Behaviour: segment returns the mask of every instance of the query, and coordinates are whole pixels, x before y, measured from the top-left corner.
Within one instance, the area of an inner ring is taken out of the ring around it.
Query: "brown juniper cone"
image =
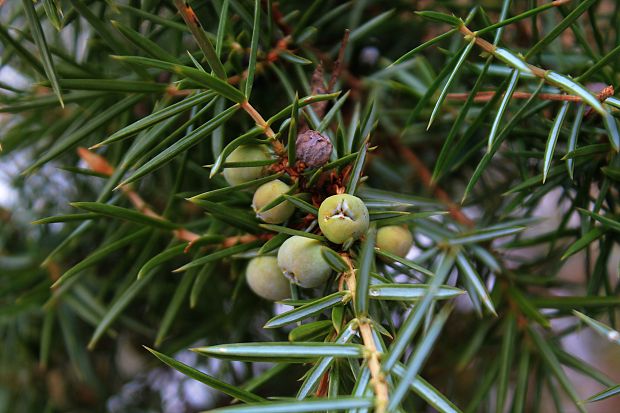
[[[333,146],[329,138],[314,130],[307,130],[297,136],[296,143],[296,157],[301,161],[309,168],[316,168],[326,164],[329,160]]]

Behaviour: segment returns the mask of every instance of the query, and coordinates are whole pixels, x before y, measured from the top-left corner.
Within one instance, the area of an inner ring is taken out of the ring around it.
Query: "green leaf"
[[[79,221],[90,220],[95,219],[100,217],[100,214],[90,213],[78,213],[76,214],[71,214],[55,216],[48,217],[37,220],[32,222],[33,225],[38,225],[54,223]]]
[[[421,266],[410,260],[398,256],[389,252],[381,250],[380,248],[375,248],[376,253],[381,256],[400,263],[407,267],[426,275],[430,277],[434,277],[435,275],[433,272]]]
[[[441,23],[446,23],[456,27],[460,27],[463,23],[463,21],[453,15],[448,15],[443,13],[432,11],[417,11],[414,13],[421,17],[428,20]]]
[[[119,187],[135,181],[153,171],[161,167],[170,161],[179,154],[186,151],[200,142],[204,138],[213,132],[218,126],[222,124],[235,114],[238,109],[238,105],[234,105],[217,115],[212,119],[202,125],[158,154],[139,168],[128,178],[119,185]]]
[[[355,162],[351,171],[349,180],[346,187],[346,193],[351,194],[355,194],[356,191],[361,179],[368,149],[368,139],[366,139],[362,145],[360,149],[355,158]]]
[[[552,127],[549,134],[545,148],[544,162],[543,171],[543,185],[547,179],[547,175],[551,166],[551,162],[555,151],[555,147],[559,138],[562,126],[563,123],[569,108],[569,102],[565,100],[562,104],[561,108],[556,117]]]
[[[589,156],[593,154],[600,154],[609,152],[610,148],[610,145],[606,143],[598,144],[587,145],[579,147],[567,152],[565,156],[561,159],[573,159],[579,157],[585,157]]]
[[[174,322],[180,308],[184,302],[189,291],[194,281],[196,273],[189,271],[182,275],[182,277],[175,290],[174,294],[170,300],[159,326],[155,339],[154,344],[155,347],[159,347],[164,340]]]
[[[519,359],[515,392],[514,394],[512,412],[522,412],[526,403],[528,381],[530,373],[529,366],[530,368],[530,353],[527,349],[521,352]]]
[[[420,326],[424,318],[440,287],[448,276],[455,260],[453,254],[445,253],[440,256],[436,275],[433,279],[427,292],[424,296],[421,301],[417,303],[404,321],[397,333],[388,353],[385,356],[381,366],[383,372],[390,372],[402,355]]]
[[[496,238],[508,236],[522,231],[527,227],[519,226],[512,226],[512,227],[493,229],[494,228],[487,229],[483,229],[460,235],[447,241],[451,245],[461,245],[471,243],[478,243],[492,240]]]
[[[288,143],[287,147],[288,159],[288,165],[292,167],[295,163],[296,159],[296,148],[297,130],[297,126],[299,114],[298,97],[296,92],[295,95],[292,107],[288,135]]]
[[[77,208],[82,209],[101,215],[124,220],[161,229],[166,229],[173,230],[179,228],[179,225],[170,222],[162,218],[153,217],[134,210],[103,203],[95,202],[74,202],[69,204]]]
[[[189,30],[185,25],[173,20],[169,16],[163,17],[148,12],[139,8],[135,8],[124,4],[116,3],[113,6],[119,9],[119,12],[124,11],[143,18],[156,24],[184,33]]]
[[[388,411],[395,411],[398,407],[406,395],[412,382],[416,377],[432,350],[433,346],[439,335],[452,310],[452,306],[448,305],[441,310],[434,319],[426,334],[421,341],[416,347],[409,359],[398,384],[390,395],[388,407]]]
[[[180,12],[194,38],[202,51],[207,62],[218,78],[225,80],[227,77],[225,69],[216,52],[210,40],[206,35],[198,18],[188,3],[181,0],[174,0],[175,5]]]
[[[34,109],[49,107],[57,104],[57,98],[54,96],[44,95],[42,96],[33,96],[11,101],[11,104],[4,104],[0,105],[0,113],[16,113]],[[66,104],[87,101],[93,101],[97,98],[103,97],[106,94],[101,92],[81,91],[64,94],[63,100]],[[2,31],[0,26],[0,40]]]
[[[305,65],[312,64],[312,61],[304,58],[300,56],[294,54],[289,51],[285,51],[281,53],[280,52],[279,56],[281,59],[292,63],[294,64]]]
[[[504,48],[497,47],[493,52],[493,56],[515,69],[521,75],[531,75],[532,71],[528,65],[523,58]]]
[[[339,304],[347,302],[351,297],[350,292],[346,291],[340,291],[312,301],[289,311],[279,314],[268,321],[264,326],[264,328],[276,328],[311,317]]]
[[[56,71],[39,19],[32,0],[22,0],[23,7],[27,21],[29,26],[35,43],[38,49],[42,59],[42,62],[45,73],[52,86],[52,88],[61,106],[64,107],[64,104]]]
[[[533,56],[541,50],[554,39],[564,32],[574,21],[596,2],[596,0],[586,0],[581,2],[573,9],[569,15],[564,18],[561,22],[555,25],[553,29],[528,50],[526,57]]]
[[[300,210],[313,215],[318,216],[318,208],[300,198],[299,195],[293,195],[283,194],[284,199],[285,199],[300,209]]]
[[[237,245],[219,250],[211,253],[203,257],[196,259],[185,265],[173,271],[176,272],[180,272],[185,271],[191,268],[199,267],[211,262],[217,261],[224,258],[255,248],[260,245],[261,241],[253,241],[251,242]]]
[[[255,0],[254,5],[254,12],[252,28],[252,36],[251,40],[249,60],[245,85],[245,95],[246,99],[249,99],[251,94],[256,67],[256,62],[259,45],[260,33],[261,4],[259,0]]]
[[[56,310],[47,310],[45,312],[41,334],[39,353],[39,365],[43,368],[47,368],[48,364],[52,341],[52,335],[54,328],[54,324],[56,317]]]
[[[188,201],[193,202],[196,200],[202,200],[216,198],[232,193],[246,189],[260,186],[264,183],[272,181],[281,177],[284,173],[278,173],[240,184],[217,189],[209,191],[187,198]]]
[[[586,400],[585,401],[589,403],[603,400],[617,395],[620,394],[620,385],[617,385],[610,387],[590,397]]]
[[[215,218],[227,223],[233,227],[253,233],[260,232],[261,228],[255,216],[248,214],[246,210],[229,207],[223,204],[204,200],[194,200],[193,203],[204,209]]]
[[[27,61],[29,67],[35,70],[35,71],[43,76],[47,76],[45,70],[41,65],[38,59],[33,55],[21,44],[22,42],[15,39],[10,35],[7,29],[4,25],[0,25],[0,39],[2,39],[4,45],[8,44],[14,49],[16,53],[26,61]],[[55,105],[58,100],[57,97],[47,97],[46,96],[47,100],[51,100],[51,104]]]
[[[224,393],[232,397],[247,403],[258,402],[265,402],[265,399],[249,391],[240,389],[239,387],[228,384],[210,375],[204,373],[192,367],[178,361],[168,356],[150,348],[143,346],[143,347],[165,364],[171,367],[185,375],[206,385]]]
[[[330,266],[333,270],[339,273],[344,273],[349,271],[349,267],[346,261],[336,252],[330,248],[325,246],[321,246],[321,252],[322,256],[325,260]]]
[[[419,301],[425,296],[431,287],[426,284],[374,284],[369,287],[369,295],[371,299],[386,300],[393,300],[406,302],[411,301]],[[445,285],[438,288],[435,294],[435,299],[438,300],[454,298],[466,292],[455,287]]]
[[[531,300],[525,297],[517,288],[513,287],[509,287],[509,293],[517,304],[523,313],[530,319],[536,322],[546,329],[552,327],[549,321],[534,305]]]
[[[462,413],[452,402],[429,383],[418,375],[410,384],[411,389],[415,392],[435,409],[440,413]],[[401,379],[405,373],[404,367],[398,363],[393,369],[393,373]]]
[[[475,44],[475,39],[472,39],[461,53],[460,56],[448,78],[439,96],[431,114],[429,121],[426,128],[428,130],[431,126],[441,107],[447,95],[448,91],[460,70],[462,65],[470,52],[473,48]]]
[[[547,367],[552,373],[573,402],[576,407],[580,412],[585,413],[580,402],[580,399],[573,386],[567,377],[558,360],[551,348],[551,344],[544,339],[538,332],[531,327],[528,327],[528,331],[543,360]]]
[[[258,255],[263,255],[276,249],[281,245],[289,238],[289,234],[279,233],[267,241],[258,251]]]
[[[151,283],[152,279],[157,272],[152,271],[145,276],[136,280],[114,300],[110,307],[108,308],[95,330],[87,346],[89,350],[93,350],[103,335],[114,322],[132,302],[145,286]]]
[[[217,30],[215,51],[218,58],[218,60],[221,55],[223,46],[224,46],[224,39],[227,32],[227,24],[229,16],[228,14],[229,4],[229,0],[225,0],[222,2],[221,9],[219,15],[218,30]]]
[[[545,79],[552,84],[571,94],[581,97],[583,101],[604,117],[608,114],[607,113],[598,99],[588,89],[564,75],[549,70],[545,75]]]
[[[170,247],[163,251],[158,254],[145,263],[139,271],[137,277],[138,279],[141,278],[155,268],[164,263],[174,258],[183,254],[187,246],[186,244],[181,244],[174,246]]]
[[[513,313],[508,313],[502,324],[502,335],[500,355],[500,368],[498,378],[496,412],[501,413],[504,411],[504,407],[508,390],[510,374],[515,353],[515,343],[517,336],[517,321]]]
[[[56,280],[51,288],[55,288],[85,269],[93,265],[107,257],[107,256],[113,252],[129,245],[141,238],[150,233],[150,228],[143,228],[120,239],[109,243],[102,247],[100,247],[94,251],[86,258],[65,272]]]
[[[116,38],[115,33],[110,27],[106,25],[106,20],[99,17],[91,10],[90,6],[85,4],[83,0],[69,0],[76,12],[85,19],[108,47],[108,48],[116,53],[122,54],[127,53],[127,49],[124,43],[122,43]]]
[[[602,236],[606,233],[606,229],[599,227],[594,227],[580,238],[568,248],[564,254],[561,258],[563,260],[580,251],[588,246],[593,242]]]
[[[297,394],[297,399],[299,400],[306,399],[320,381],[329,368],[335,361],[335,356],[327,356],[319,359],[308,372]],[[357,327],[358,325],[357,320],[351,320],[338,336],[334,342],[334,345],[343,344],[347,343],[355,336]]]
[[[569,140],[567,148],[567,155],[575,151],[578,137],[585,111],[586,107],[585,105],[579,105],[576,112],[575,117],[572,128],[569,136]],[[574,159],[566,159],[566,166],[571,180],[573,179],[574,169]]]
[[[63,13],[58,2],[55,0],[44,0],[43,3],[44,10],[50,22],[54,28],[58,31],[62,30],[63,24]]]
[[[326,240],[325,237],[315,234],[282,226],[270,224],[260,224],[260,227],[271,231],[291,235],[296,236],[300,236],[317,240],[324,242]]]
[[[246,100],[243,93],[223,80],[220,79],[203,71],[186,66],[160,60],[137,56],[112,56],[116,59],[120,61],[134,64],[145,67],[152,67],[178,74],[190,79],[196,82],[204,87],[212,90],[218,94],[236,103],[241,103]]]
[[[481,159],[467,185],[462,198],[461,203],[463,203],[473,188],[480,178],[493,157],[499,149],[501,144],[508,135],[508,133],[526,113],[526,109],[533,103],[545,84],[545,83],[542,79],[535,90],[530,97],[519,109],[508,123],[494,140],[492,147],[487,150],[482,159]]]
[[[249,404],[238,406],[220,408],[210,411],[214,413],[223,413],[227,412],[236,413],[309,413],[328,410],[333,411],[339,411],[349,409],[370,409],[373,405],[373,399],[361,397],[340,397],[336,398],[323,398],[288,401],[268,402],[257,404]]]
[[[316,129],[319,132],[323,133],[329,126],[337,114],[339,114],[342,107],[346,101],[349,96],[350,92],[349,90],[339,98],[337,100],[330,109],[325,115]]]
[[[112,20],[111,23],[117,30],[119,30],[124,37],[142,50],[157,59],[174,63],[178,63],[178,59],[158,45],[158,44],[129,27],[123,24],[118,21]]]
[[[108,91],[118,93],[162,93],[168,88],[168,84],[148,81],[118,80],[114,79],[62,79],[58,82],[63,89],[101,91]]]
[[[532,304],[540,308],[549,308],[561,310],[572,310],[579,307],[588,308],[595,308],[620,306],[620,297],[614,296],[556,296],[552,297],[537,297],[531,299]]]
[[[433,38],[418,46],[403,55],[390,64],[386,70],[397,69],[394,67],[409,60],[418,53],[423,50],[457,33],[457,29],[451,29],[451,30]]]
[[[492,56],[489,56],[486,61],[471,90],[467,99],[460,109],[456,120],[453,122],[449,132],[443,144],[440,152],[435,163],[432,178],[432,182],[436,182],[446,171],[445,170],[446,162],[450,154],[455,148],[453,144],[457,136],[461,131],[465,120],[474,102],[475,97],[482,86],[483,82],[487,75],[489,67],[493,58]]]
[[[377,233],[375,224],[371,224],[362,243],[360,254],[358,260],[358,268],[356,272],[356,282],[355,307],[355,311],[358,318],[365,317],[368,313],[369,297],[370,275],[374,262],[374,258],[375,245]]]
[[[611,219],[600,215],[582,208],[577,208],[579,212],[590,217],[594,219],[603,225],[607,229],[615,231],[620,232],[620,221],[616,218]]]
[[[584,322],[602,336],[608,340],[620,346],[620,332],[611,328],[600,322],[586,315],[575,310],[573,310],[573,314]]]
[[[490,151],[494,144],[498,133],[501,121],[505,112],[506,111],[517,85],[519,79],[520,73],[517,69],[513,70],[509,83],[506,91],[502,97],[502,99],[498,108],[488,137],[487,144],[488,146],[487,151]]]
[[[331,320],[322,320],[303,324],[294,328],[288,335],[289,341],[295,342],[302,341],[312,341],[323,338],[333,329],[333,325]]]
[[[278,363],[287,362],[293,362],[304,363],[322,357],[353,358],[362,358],[364,353],[363,346],[355,344],[342,344],[307,342],[297,342],[293,343],[285,342],[254,342],[250,343],[225,344],[207,347],[192,348],[193,351],[205,356],[210,356],[223,359],[229,359],[243,361],[269,361]]]
[[[469,282],[473,289],[473,291],[480,299],[490,313],[497,317],[497,315],[492,301],[486,288],[479,275],[475,270],[472,264],[464,254],[460,253],[456,255],[456,261],[461,273]]]
[[[556,3],[550,2],[528,10],[522,13],[512,17],[506,19],[502,19],[497,23],[488,26],[482,29],[476,30],[476,34],[480,36],[496,29],[516,22],[524,19],[531,16],[535,16],[548,9],[552,8],[557,7]]]
[[[27,169],[22,173],[25,175],[31,174],[44,164],[57,157],[63,154],[70,148],[91,135],[95,131],[105,125],[109,124],[112,120],[117,118],[120,114],[132,107],[142,99],[144,95],[137,95],[129,96],[113,105],[106,110],[101,112],[93,118],[89,119],[85,124],[65,137],[54,145],[44,155],[40,157]]]

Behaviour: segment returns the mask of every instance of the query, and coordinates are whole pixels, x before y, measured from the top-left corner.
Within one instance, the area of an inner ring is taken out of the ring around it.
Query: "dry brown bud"
[[[296,155],[297,159],[305,163],[307,167],[312,168],[320,167],[329,161],[333,146],[329,139],[329,138],[314,130],[308,130],[298,135],[296,142]]]

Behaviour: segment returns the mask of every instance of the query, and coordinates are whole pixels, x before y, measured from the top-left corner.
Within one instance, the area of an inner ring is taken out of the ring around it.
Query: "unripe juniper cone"
[[[354,240],[359,239],[367,230],[369,226],[369,213],[363,201],[359,198],[349,194],[340,194],[327,197],[320,206],[319,210],[318,223],[325,237],[330,241],[337,244],[341,244],[351,239]]]
[[[392,225],[390,226],[385,226],[380,228],[377,232],[376,246],[380,249],[400,257],[405,257],[413,244],[413,238],[411,232],[406,228],[400,226]]]
[[[329,161],[332,151],[333,146],[329,138],[314,130],[307,130],[297,136],[296,143],[296,155],[297,159],[305,163],[306,166],[310,168],[316,168],[325,164]]]
[[[294,205],[287,201],[284,201],[274,207],[262,212],[259,212],[262,208],[270,203],[283,194],[290,190],[290,186],[279,180],[274,180],[261,185],[256,191],[253,197],[252,206],[258,218],[267,223],[276,224],[282,223],[288,219],[294,212]]]
[[[278,265],[286,277],[294,283],[306,288],[310,288],[317,287],[325,283],[331,273],[331,268],[324,259],[321,253],[322,243],[317,240],[300,236],[293,236],[285,241],[279,249],[277,259]]]
[[[227,158],[225,162],[238,162],[259,161],[263,161],[271,159],[269,151],[266,145],[243,145],[234,149]],[[267,171],[267,167],[263,166],[253,166],[251,167],[225,168],[223,174],[226,180],[231,185],[237,185],[257,179],[266,175]]]
[[[246,280],[250,288],[254,293],[263,298],[274,301],[285,299],[290,297],[290,285],[289,281],[284,275],[278,266],[276,258],[271,256],[256,257],[249,261],[246,272]]]

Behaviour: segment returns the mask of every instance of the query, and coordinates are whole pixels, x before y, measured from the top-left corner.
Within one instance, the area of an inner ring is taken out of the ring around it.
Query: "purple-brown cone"
[[[305,163],[307,167],[312,168],[320,167],[329,161],[333,146],[328,138],[317,131],[313,130],[308,130],[298,135],[296,142],[296,155],[297,159]]]

